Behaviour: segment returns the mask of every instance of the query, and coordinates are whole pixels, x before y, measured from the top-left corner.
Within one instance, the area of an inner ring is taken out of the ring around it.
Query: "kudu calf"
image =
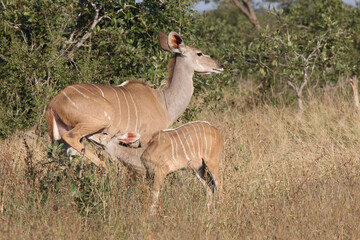
[[[156,205],[160,190],[164,182],[165,177],[169,174],[181,169],[187,168],[193,171],[196,176],[201,182],[207,190],[207,197],[208,205],[213,192],[218,189],[220,180],[219,173],[220,156],[222,151],[222,139],[220,134],[217,129],[206,122],[192,122],[183,125],[175,129],[163,130],[154,135],[142,156],[141,159],[147,170],[147,173],[154,178],[154,184],[152,192],[152,204],[150,209],[150,213],[154,213],[154,209]]]
[[[101,167],[107,172],[106,164],[90,151],[85,151],[81,139],[86,137],[104,146],[114,137],[118,138],[121,143],[130,143],[140,138],[141,144],[146,145],[154,133],[169,126],[184,112],[190,101],[193,91],[193,83],[192,79],[194,72],[201,73],[219,73],[223,71],[223,66],[199,50],[185,45],[180,35],[174,32],[167,35],[159,31],[159,42],[162,49],[174,53],[175,57],[171,62],[169,69],[168,84],[164,89],[154,89],[145,84],[138,81],[129,81],[117,86],[112,86],[96,84],[78,84],[68,86],[52,99],[47,107],[46,116],[49,131],[52,141],[61,140],[67,144],[69,149],[74,148],[77,152],[81,152],[96,165]],[[107,148],[109,152],[117,151],[117,157],[127,165],[132,165],[131,152],[127,152],[127,148],[119,145],[120,153],[118,149],[111,149]],[[144,166],[138,167],[144,170]]]

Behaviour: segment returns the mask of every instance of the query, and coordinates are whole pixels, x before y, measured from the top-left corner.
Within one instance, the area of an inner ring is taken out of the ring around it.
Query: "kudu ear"
[[[158,40],[160,44],[160,46],[163,50],[171,52],[171,51],[168,44],[168,37],[164,32],[160,31],[158,33]]]
[[[168,36],[163,32],[159,31],[158,34],[158,38],[160,45],[163,50],[175,53],[181,53],[181,54],[185,53],[185,45],[180,35],[175,32],[170,32]]]
[[[168,44],[171,51],[175,53],[179,53],[184,54],[185,52],[185,45],[181,36],[175,32],[173,32],[173,31],[169,33],[168,40]]]
[[[140,134],[139,134],[135,132],[128,132],[124,134],[119,136],[118,138],[117,136],[117,140],[119,141],[119,143],[125,144],[125,145],[133,143],[139,140],[140,138]]]

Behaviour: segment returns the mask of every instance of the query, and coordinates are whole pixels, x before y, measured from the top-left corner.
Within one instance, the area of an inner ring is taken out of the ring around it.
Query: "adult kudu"
[[[160,45],[163,50],[175,53],[175,57],[169,65],[169,74],[167,78],[167,86],[163,89],[154,89],[145,84],[135,80],[128,81],[118,86],[114,86],[95,84],[81,84],[69,85],[51,100],[47,107],[46,116],[51,141],[60,140],[66,143],[68,149],[73,149],[83,154],[96,165],[103,168],[106,173],[108,168],[97,156],[89,151],[85,151],[84,146],[81,142],[82,137],[86,137],[99,144],[105,146],[110,140],[115,138],[123,144],[130,143],[140,139],[141,145],[146,145],[154,134],[160,130],[167,128],[184,112],[190,101],[193,93],[193,82],[192,78],[194,73],[219,73],[223,71],[223,66],[215,60],[204,54],[199,50],[185,45],[181,36],[173,31],[168,35],[159,31],[158,38]],[[104,147],[113,157],[116,150],[116,158],[120,156],[125,164],[133,165],[140,170],[145,170],[138,162],[134,163],[129,160],[135,149],[117,144],[116,149],[109,147]]]

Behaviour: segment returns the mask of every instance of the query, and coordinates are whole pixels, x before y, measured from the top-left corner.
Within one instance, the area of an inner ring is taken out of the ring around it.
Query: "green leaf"
[[[260,68],[259,71],[262,76],[265,76],[266,74],[265,70],[262,68]]]
[[[72,197],[76,197],[78,196],[78,192],[77,187],[75,182],[72,182],[70,186],[70,193]]]

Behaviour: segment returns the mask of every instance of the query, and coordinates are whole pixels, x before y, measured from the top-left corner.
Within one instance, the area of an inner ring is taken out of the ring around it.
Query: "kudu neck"
[[[192,78],[194,74],[194,71],[191,65],[186,61],[186,57],[176,56],[174,60],[172,72],[169,71],[170,76],[167,78],[168,82],[167,87],[162,90],[165,100],[165,107],[168,113],[169,125],[173,123],[177,118],[183,114],[187,107],[190,102],[193,92],[193,82]]]

